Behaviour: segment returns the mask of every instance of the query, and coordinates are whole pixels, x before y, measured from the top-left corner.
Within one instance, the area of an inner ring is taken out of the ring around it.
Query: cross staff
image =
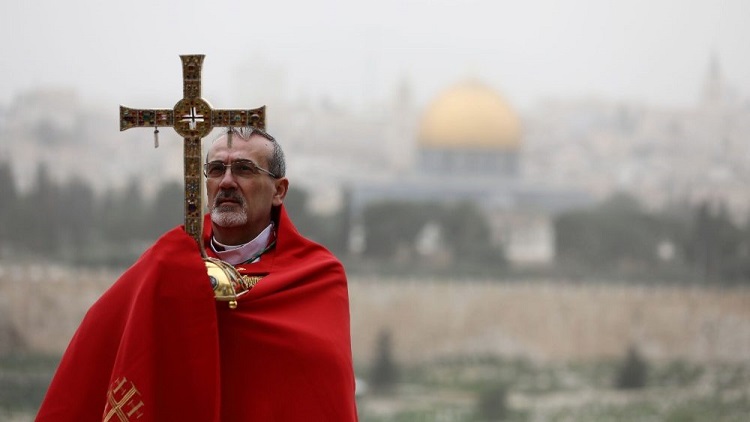
[[[265,130],[265,106],[256,109],[240,110],[231,110],[213,109],[208,102],[201,97],[201,72],[204,55],[181,55],[183,71],[183,98],[176,103],[173,109],[136,109],[120,106],[120,131],[135,127],[154,127],[156,136],[159,127],[173,127],[177,133],[184,137],[184,210],[185,230],[197,243],[204,259],[206,256],[202,241],[203,221],[202,197],[203,193],[201,141],[215,127],[230,127],[253,126]]]

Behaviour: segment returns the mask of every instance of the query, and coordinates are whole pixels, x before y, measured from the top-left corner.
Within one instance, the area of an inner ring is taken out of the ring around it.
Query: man
[[[356,421],[349,326],[348,294],[343,266],[329,251],[301,236],[290,221],[282,204],[288,189],[283,152],[277,142],[263,131],[247,128],[222,135],[210,147],[204,167],[209,207],[203,238],[207,254],[232,264],[243,277],[258,284],[239,299],[237,309],[230,309],[225,302],[215,302],[203,262],[192,239],[178,228],[167,233],[93,305],[69,345],[36,420],[79,421]]]

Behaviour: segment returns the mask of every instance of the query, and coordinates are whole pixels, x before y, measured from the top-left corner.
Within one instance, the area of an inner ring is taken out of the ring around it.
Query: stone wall
[[[360,361],[370,362],[378,330],[391,330],[397,360],[407,361],[473,354],[518,356],[547,361],[620,358],[632,344],[648,358],[662,360],[683,359],[694,361],[750,361],[750,289],[713,290],[690,287],[650,287],[619,284],[571,284],[558,281],[517,283],[483,282],[426,282],[422,280],[384,280],[373,278],[357,280],[351,284],[353,345],[355,357]]]
[[[0,264],[0,333],[6,332],[19,337],[15,345],[21,351],[30,351],[53,354],[61,354],[67,346],[75,330],[90,306],[111,284],[116,278],[118,274],[114,272],[73,269],[58,266],[29,264],[17,265]],[[7,345],[5,352],[14,351],[12,346]]]
[[[642,285],[575,284],[558,281],[516,282],[479,281],[465,282],[384,279],[375,277],[351,277],[350,282],[353,350],[356,362],[366,364],[371,361],[378,333],[383,329],[391,332],[396,359],[405,362],[473,354],[522,356],[538,360],[598,359],[621,357],[632,344],[650,359],[683,359],[695,361],[750,361],[750,289],[704,289],[692,287],[646,287]],[[52,266],[0,264],[0,353],[22,350],[56,354],[62,353],[88,308],[117,277],[120,272],[80,270]]]

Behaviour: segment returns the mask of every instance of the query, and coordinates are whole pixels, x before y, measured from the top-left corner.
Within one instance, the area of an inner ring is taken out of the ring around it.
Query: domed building
[[[515,264],[545,264],[553,261],[555,239],[552,218],[557,212],[591,202],[585,194],[527,184],[523,179],[523,134],[521,120],[513,108],[493,89],[475,80],[469,80],[445,89],[427,106],[419,119],[415,132],[413,161],[406,172],[385,172],[377,178],[351,186],[350,201],[352,216],[355,225],[364,208],[371,203],[388,200],[420,202],[476,203],[486,215],[491,227],[491,239],[496,245],[501,246],[508,261]]]
[[[481,83],[473,80],[459,84],[444,91],[427,109],[422,119],[417,139],[419,163],[419,169],[426,174],[447,174],[480,175],[484,177],[517,177],[519,172],[519,152],[521,145],[521,127],[519,118],[509,105],[496,93]]]

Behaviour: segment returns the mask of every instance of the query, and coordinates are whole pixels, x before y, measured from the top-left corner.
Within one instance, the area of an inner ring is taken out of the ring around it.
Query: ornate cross
[[[183,71],[183,98],[176,103],[173,109],[136,109],[120,106],[120,131],[135,127],[154,127],[157,134],[159,127],[173,127],[184,139],[184,201],[185,231],[196,241],[204,258],[206,257],[202,241],[203,221],[202,197],[203,193],[201,139],[210,133],[214,127],[230,127],[253,126],[265,130],[265,106],[256,109],[240,110],[231,110],[213,109],[208,102],[201,97],[201,72],[204,55],[181,55]]]

